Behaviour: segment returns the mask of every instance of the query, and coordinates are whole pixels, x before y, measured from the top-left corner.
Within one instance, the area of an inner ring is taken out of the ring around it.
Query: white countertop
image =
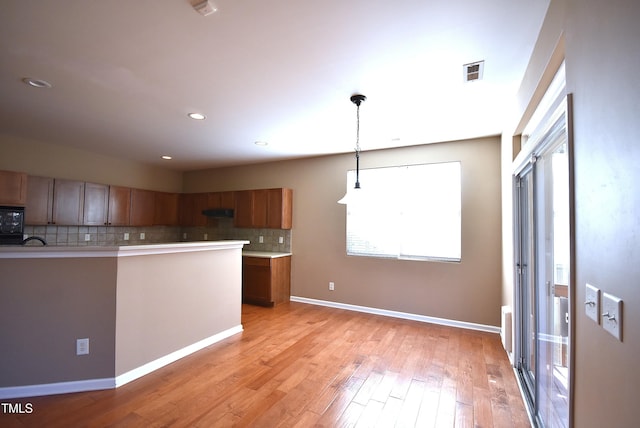
[[[290,256],[292,255],[292,253],[282,252],[277,252],[255,251],[251,251],[243,250],[242,253],[243,256],[251,257],[264,258],[276,258]]]
[[[179,242],[171,243],[123,246],[20,246],[0,246],[0,258],[70,258],[93,257],[120,257],[189,252],[222,250],[229,249],[240,249],[251,241],[239,240],[224,240],[218,241]]]

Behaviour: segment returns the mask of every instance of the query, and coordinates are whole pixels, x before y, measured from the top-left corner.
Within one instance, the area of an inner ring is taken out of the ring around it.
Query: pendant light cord
[[[360,103],[357,103],[357,117],[356,140],[356,179],[355,188],[358,189],[360,188],[359,175],[359,169],[360,147],[359,139],[360,125],[360,117],[359,115]]]

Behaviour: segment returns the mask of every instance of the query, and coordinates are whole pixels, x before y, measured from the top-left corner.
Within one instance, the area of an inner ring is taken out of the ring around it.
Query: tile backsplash
[[[41,226],[24,226],[24,232],[26,236],[35,236],[44,238],[50,246],[116,246],[198,241],[212,240],[248,240],[251,244],[245,245],[244,250],[259,251],[291,252],[291,230],[234,228],[232,219],[218,219],[214,225],[203,227],[177,227],[161,226],[143,227],[121,226],[57,226],[53,225]],[[33,241],[27,244],[37,246],[43,244]]]
[[[233,226],[233,219],[217,219],[215,226],[181,228],[181,233],[180,240],[185,241],[220,240],[227,240],[231,239],[246,240],[250,241],[250,244],[244,246],[244,250],[257,251],[291,252],[292,231],[281,229],[267,229],[237,228]],[[263,242],[259,241],[261,236]]]
[[[144,227],[116,226],[57,226],[53,225],[41,226],[28,226],[24,227],[24,235],[43,237],[49,245],[56,246],[111,246],[134,245],[164,243],[180,241],[180,227],[168,227],[164,226]],[[27,245],[40,245],[37,241]]]

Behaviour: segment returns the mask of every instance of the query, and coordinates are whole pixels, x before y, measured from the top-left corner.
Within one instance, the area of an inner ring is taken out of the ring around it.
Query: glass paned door
[[[516,335],[517,369],[537,425],[547,427],[567,427],[569,423],[569,379],[570,259],[570,192],[568,143],[565,117],[561,116],[541,140],[537,149],[526,166],[519,171],[515,178],[516,188],[515,206],[516,228]]]

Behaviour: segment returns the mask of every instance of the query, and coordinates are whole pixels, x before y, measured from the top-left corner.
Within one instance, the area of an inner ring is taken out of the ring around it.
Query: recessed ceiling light
[[[31,78],[23,78],[22,80],[24,83],[37,88],[50,88],[53,86],[48,82],[46,81],[41,79]]]
[[[171,160],[172,158],[173,157],[168,155],[165,155],[161,156],[162,159],[167,160]]]
[[[188,116],[193,119],[196,120],[202,120],[206,119],[206,116],[204,114],[198,113],[189,113]]]
[[[268,142],[264,141],[255,141],[254,144],[258,146],[267,146],[268,144]]]

